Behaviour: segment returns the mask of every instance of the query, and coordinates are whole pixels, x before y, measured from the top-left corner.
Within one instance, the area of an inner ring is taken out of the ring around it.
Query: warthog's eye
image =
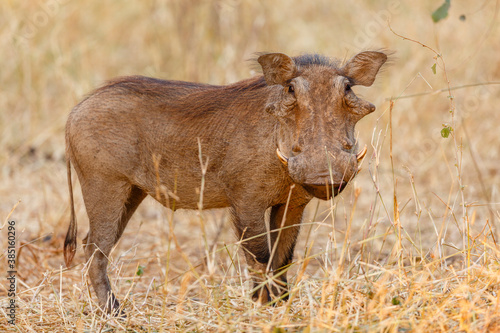
[[[350,92],[351,90],[351,85],[348,83],[346,83],[345,88],[345,92],[346,94]]]
[[[295,91],[293,85],[288,85],[287,90],[288,93],[294,94]]]

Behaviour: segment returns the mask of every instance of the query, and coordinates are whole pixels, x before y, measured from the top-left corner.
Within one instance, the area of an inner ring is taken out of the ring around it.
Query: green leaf
[[[445,2],[437,9],[433,12],[431,16],[433,21],[436,23],[441,20],[447,17],[448,15],[448,11],[450,7],[450,1],[452,0],[445,0]]]
[[[144,273],[144,268],[146,267],[139,265],[137,269],[136,275],[138,276],[142,276]]]
[[[444,127],[441,131],[441,136],[444,138],[448,138],[451,132],[451,127],[447,126],[448,127]]]
[[[433,74],[436,74],[436,63],[431,67]]]
[[[392,304],[395,305],[400,305],[401,303],[398,297],[396,296],[397,297],[393,297],[391,301]]]

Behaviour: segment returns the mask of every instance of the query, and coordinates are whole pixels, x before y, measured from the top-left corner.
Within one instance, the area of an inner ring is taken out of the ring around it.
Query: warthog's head
[[[355,85],[371,86],[380,68],[387,61],[387,55],[381,52],[368,51],[357,54],[341,67],[334,61],[318,55],[306,55],[293,58],[281,53],[273,53],[261,55],[258,60],[263,69],[264,78],[271,91],[265,110],[280,120],[276,129],[277,156],[286,167],[294,182],[301,185],[314,196],[325,200],[339,193],[358,172],[358,162],[365,156],[366,148],[358,152],[354,129],[357,122],[366,115],[376,110],[374,105],[356,96],[351,87]]]

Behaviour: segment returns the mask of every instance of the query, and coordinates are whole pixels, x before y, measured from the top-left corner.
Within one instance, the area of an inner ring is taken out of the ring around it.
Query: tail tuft
[[[67,177],[70,199],[70,215],[71,213],[70,222],[64,244],[64,258],[66,267],[69,267],[74,257],[76,251],[77,245],[77,223],[75,215],[74,205],[72,184],[71,177],[71,164],[69,151],[70,147],[69,146],[68,138],[67,136],[66,149]]]
[[[74,257],[76,251],[77,243],[76,235],[77,231],[76,228],[76,224],[74,221],[74,216],[72,216],[71,220],[70,225],[67,232],[64,244],[64,258],[66,267],[69,267]]]

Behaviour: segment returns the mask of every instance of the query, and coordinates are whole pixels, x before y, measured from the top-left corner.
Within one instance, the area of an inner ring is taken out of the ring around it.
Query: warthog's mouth
[[[340,184],[303,184],[304,189],[312,195],[317,198],[324,200],[328,200],[334,196],[338,194],[345,188],[347,184],[345,181]]]

